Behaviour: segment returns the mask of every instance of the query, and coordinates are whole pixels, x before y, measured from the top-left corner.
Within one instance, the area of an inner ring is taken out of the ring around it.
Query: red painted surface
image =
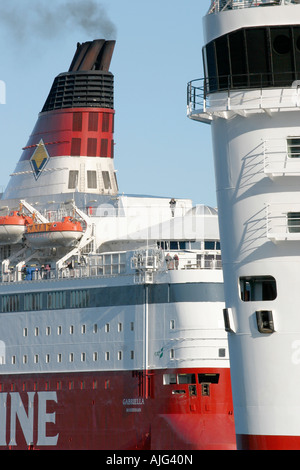
[[[113,152],[114,142],[113,138],[114,128],[114,117],[115,111],[111,109],[101,108],[70,108],[41,113],[38,118],[37,122],[26,146],[20,160],[29,160],[32,156],[42,138],[50,157],[69,156],[87,156],[109,158],[113,158]]]
[[[166,371],[150,371],[146,374],[138,371],[52,374],[9,376],[0,377],[0,395],[2,410],[6,409],[6,417],[0,421],[0,431],[1,449],[28,449],[29,445],[24,436],[27,416],[32,416],[32,443],[34,448],[48,449],[78,449],[132,450],[137,449],[150,450],[235,449],[235,434],[229,369],[175,369]],[[209,396],[201,396],[201,384],[196,383],[196,394],[189,395],[189,384],[163,385],[163,373],[197,373],[220,373],[219,384],[211,384]],[[56,446],[38,446],[38,440],[44,435],[57,441]],[[56,400],[48,400],[42,410],[40,398],[52,392],[56,395]],[[173,394],[174,390],[185,390],[185,393]],[[33,416],[27,411],[31,399],[30,408]],[[16,411],[12,412],[12,400]],[[20,413],[22,425],[16,413]]]
[[[33,233],[61,232],[67,231],[70,232],[83,232],[82,226],[80,222],[72,219],[72,217],[65,217],[60,221],[43,223],[31,224],[26,227],[26,234]]]
[[[239,450],[300,450],[300,436],[260,435],[237,435],[237,446]]]
[[[0,225],[5,225],[20,226],[24,225],[25,226],[33,223],[33,221],[31,217],[21,214],[17,211],[11,211],[9,215],[3,216],[0,217]]]

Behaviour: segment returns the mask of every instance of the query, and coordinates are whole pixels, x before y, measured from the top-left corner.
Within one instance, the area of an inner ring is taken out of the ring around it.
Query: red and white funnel
[[[118,190],[113,162],[114,152],[114,78],[109,68],[116,41],[95,40],[77,45],[77,49],[68,72],[60,74],[56,77],[33,131],[5,191],[3,199],[18,199],[73,192],[103,194],[116,194]]]

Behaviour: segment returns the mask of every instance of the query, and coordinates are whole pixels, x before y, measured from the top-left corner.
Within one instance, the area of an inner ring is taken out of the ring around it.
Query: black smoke
[[[116,39],[116,27],[109,17],[105,8],[98,0],[53,0],[48,2],[44,0],[10,0],[8,1],[2,1],[0,5],[0,26],[2,30],[5,28],[11,37],[19,41],[24,41],[32,39],[36,41],[46,41],[55,37],[63,37],[71,32],[76,28],[85,34],[90,39],[101,37],[108,39]]]

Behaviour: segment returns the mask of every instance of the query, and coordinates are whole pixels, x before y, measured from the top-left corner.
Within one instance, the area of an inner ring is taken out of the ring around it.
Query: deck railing
[[[217,13],[222,11],[240,9],[256,7],[275,6],[285,4],[283,5],[294,4],[299,4],[300,0],[212,0],[210,8],[207,14]]]

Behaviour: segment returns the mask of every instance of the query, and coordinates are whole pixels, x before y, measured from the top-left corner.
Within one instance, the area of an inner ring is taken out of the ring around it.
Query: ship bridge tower
[[[213,0],[204,21],[205,44],[203,50],[205,78],[188,83],[188,116],[192,119],[211,124],[214,154],[216,185],[225,286],[226,307],[224,311],[225,327],[228,332],[237,441],[239,449],[300,449],[300,198],[300,0]]]

